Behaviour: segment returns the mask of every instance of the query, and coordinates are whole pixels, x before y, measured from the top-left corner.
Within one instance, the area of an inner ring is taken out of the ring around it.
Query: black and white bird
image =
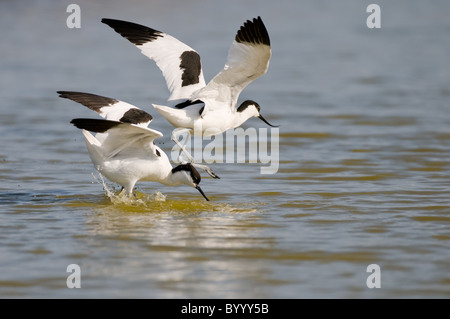
[[[175,186],[183,184],[196,188],[207,201],[208,199],[200,187],[201,176],[193,165],[188,163],[172,167],[168,157],[153,141],[164,135],[160,132],[147,127],[152,120],[152,116],[146,112],[128,103],[111,98],[88,93],[68,91],[57,91],[60,97],[69,99],[79,103],[98,113],[98,114],[106,120],[81,118],[73,119],[71,123],[82,130],[90,157],[96,169],[109,180],[122,186],[125,194],[131,197],[136,181],[154,181],[170,186]],[[89,132],[96,132],[95,136]]]
[[[231,129],[238,127],[252,117],[258,117],[268,125],[273,126],[261,116],[259,103],[251,100],[244,101],[236,108],[240,93],[250,83],[267,72],[271,55],[270,39],[263,20],[259,17],[247,21],[240,27],[230,48],[225,66],[207,85],[205,82],[199,54],[192,48],[168,34],[139,24],[113,19],[102,19],[102,21],[139,48],[144,55],[155,61],[162,72],[170,93],[169,106],[153,104],[154,108],[176,128],[172,135],[172,139],[183,149],[178,140],[178,136],[186,132],[208,136],[219,134]]]

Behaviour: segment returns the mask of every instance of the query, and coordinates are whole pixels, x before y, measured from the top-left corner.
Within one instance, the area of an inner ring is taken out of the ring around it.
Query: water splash
[[[99,173],[97,178],[92,172],[93,179],[98,183],[102,185],[105,192],[105,196],[110,200],[112,204],[117,205],[142,206],[146,206],[150,202],[166,202],[166,196],[158,191],[154,194],[145,194],[138,191],[133,192],[133,196],[127,196],[122,190],[118,190],[112,185],[108,185],[105,180],[103,176]]]

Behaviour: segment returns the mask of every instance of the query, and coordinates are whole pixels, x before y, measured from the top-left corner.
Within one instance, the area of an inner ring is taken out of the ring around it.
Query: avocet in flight
[[[113,19],[102,19],[102,21],[139,48],[142,53],[154,61],[162,72],[170,93],[169,101],[171,105],[167,106],[152,104],[177,130],[173,131],[172,138],[193,162],[192,158],[178,141],[178,136],[186,132],[212,136],[240,126],[251,117],[258,117],[268,125],[273,126],[261,115],[259,103],[251,100],[244,101],[236,108],[240,93],[250,83],[267,72],[271,55],[270,39],[267,30],[260,17],[247,21],[240,27],[230,48],[225,66],[207,85],[205,82],[199,54],[192,48],[168,34],[139,24]],[[208,171],[212,177],[212,171]]]
[[[136,181],[154,181],[170,186],[175,186],[183,184],[196,188],[206,200],[209,200],[199,186],[201,179],[200,175],[191,162],[172,167],[168,157],[159,147],[154,144],[154,140],[163,136],[161,132],[146,127],[152,120],[152,116],[146,112],[128,103],[111,98],[88,93],[65,91],[57,91],[60,97],[69,99],[79,103],[98,113],[98,114],[106,120],[81,118],[73,119],[71,123],[82,130],[90,157],[96,169],[109,180],[122,186],[125,194],[131,197]],[[93,136],[89,131],[97,133]]]

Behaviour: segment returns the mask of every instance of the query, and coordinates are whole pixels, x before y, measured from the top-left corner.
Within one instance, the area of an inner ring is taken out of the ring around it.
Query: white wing
[[[123,155],[128,158],[130,157],[143,155],[148,156],[150,150],[155,156],[161,156],[154,143],[155,139],[164,135],[161,132],[151,129],[138,126],[132,124],[114,121],[94,119],[74,119],[70,122],[78,128],[98,133],[104,133],[105,138],[101,143],[100,147],[104,157],[106,158],[110,158]]]
[[[155,61],[162,72],[169,90],[171,94],[169,100],[189,99],[193,93],[206,85],[204,78],[199,54],[190,47],[173,37],[167,34],[145,26],[125,21],[110,19],[102,19],[102,21],[139,48],[144,55]]]
[[[230,106],[234,112],[238,97],[241,91],[250,83],[267,72],[271,55],[270,41],[268,33],[260,17],[251,20],[247,20],[237,33],[235,39],[230,47],[226,63],[223,70],[216,75],[208,84],[208,85],[195,94],[195,98],[205,101],[211,99],[224,102],[230,101]],[[204,113],[220,104],[206,103]]]
[[[135,106],[119,100],[111,98],[88,93],[68,91],[57,91],[60,97],[69,99],[79,103],[98,113],[102,117],[108,120],[134,124],[145,128],[152,120],[152,116],[146,112],[140,109]]]

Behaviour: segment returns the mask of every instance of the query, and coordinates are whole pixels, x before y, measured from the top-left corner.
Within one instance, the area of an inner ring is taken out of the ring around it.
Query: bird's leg
[[[119,196],[124,196],[130,198],[134,197],[133,196],[133,190],[136,183],[136,182],[134,179],[133,181],[129,181],[129,183],[124,186],[123,184],[122,187],[122,188],[119,194]]]
[[[206,165],[203,165],[196,163],[191,162],[191,164],[195,167],[196,167],[205,171],[212,177],[218,179],[220,179],[220,177],[214,173],[214,171]]]
[[[194,160],[190,153],[185,149],[185,145],[187,141],[190,136],[190,129],[182,128],[177,128],[173,130],[172,135],[172,139],[180,149],[181,150],[178,157],[177,161],[181,163],[183,163],[184,162],[182,158],[183,154],[188,158],[189,162],[193,163],[195,161]],[[184,133],[188,133],[188,135],[185,140],[184,144],[181,144],[179,140],[178,141],[178,137]]]
[[[188,137],[186,139],[190,137],[191,133],[191,130],[186,128],[177,128],[173,130],[172,135],[172,139],[177,145],[181,150],[177,161],[183,163],[182,158],[183,153],[186,157],[187,157],[189,161],[193,166],[203,170],[207,172],[211,177],[219,179],[220,177],[214,173],[214,171],[210,168],[208,166],[195,163],[194,159],[190,153],[185,149],[185,147],[186,141],[184,145],[183,145],[179,142],[178,137],[179,136],[187,132],[188,133]]]

